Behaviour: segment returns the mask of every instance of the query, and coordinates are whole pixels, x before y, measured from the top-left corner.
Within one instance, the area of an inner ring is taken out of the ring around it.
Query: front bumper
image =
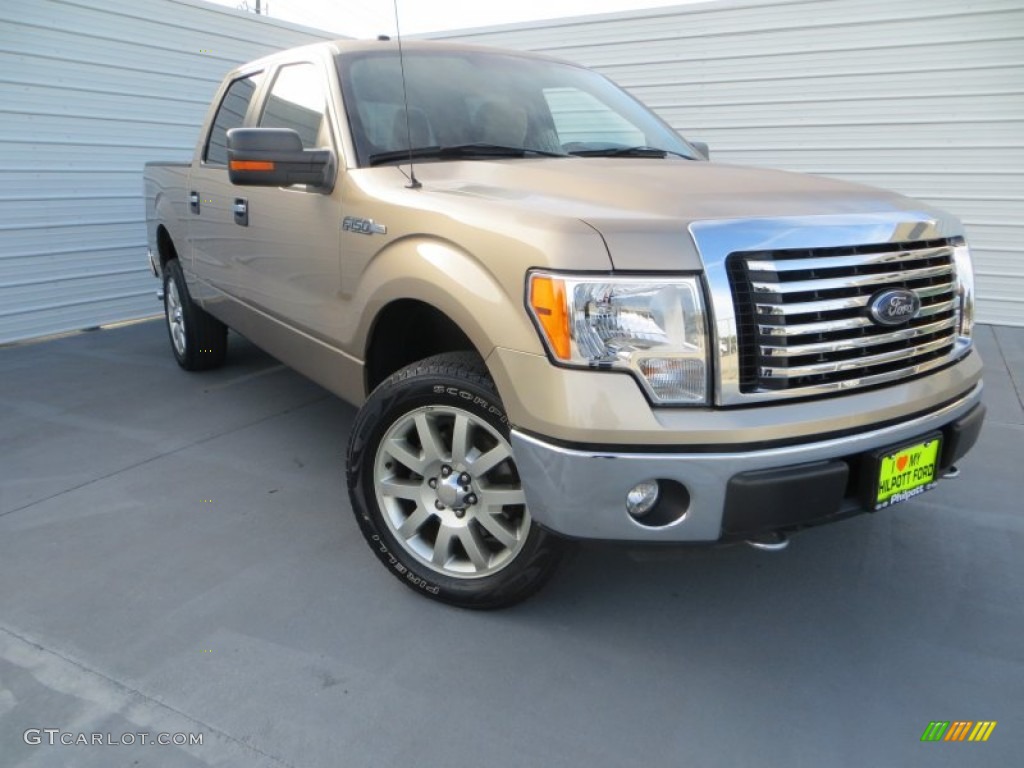
[[[985,409],[980,405],[982,385],[978,383],[967,393],[945,405],[890,426],[835,438],[746,451],[722,447],[719,451],[648,453],[576,449],[559,446],[515,429],[510,436],[531,515],[538,525],[572,538],[658,542],[709,542],[822,523],[865,511],[861,499],[861,468],[865,454],[877,449],[908,442],[932,432],[941,431],[945,442],[939,471],[947,469],[974,445]],[[663,496],[662,503],[676,506],[661,513],[670,521],[662,525],[641,524],[627,513],[624,502],[628,489],[652,478],[677,491]]]

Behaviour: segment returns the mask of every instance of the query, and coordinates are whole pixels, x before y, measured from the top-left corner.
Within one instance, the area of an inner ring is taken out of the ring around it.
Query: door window
[[[326,112],[327,99],[321,75],[316,66],[310,63],[282,66],[276,77],[259,122],[260,127],[287,128],[295,130],[301,138],[304,150],[331,145],[329,123]]]
[[[264,73],[256,73],[233,81],[226,92],[216,113],[204,151],[204,163],[218,165],[227,165],[227,147],[226,134],[229,129],[241,127],[252,98],[262,79]]]

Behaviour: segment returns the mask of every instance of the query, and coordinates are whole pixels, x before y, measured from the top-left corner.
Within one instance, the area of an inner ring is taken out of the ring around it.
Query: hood
[[[700,269],[701,264],[687,229],[695,221],[911,212],[949,218],[944,214],[898,194],[847,182],[803,174],[669,158],[568,158],[424,163],[416,166],[416,174],[428,193],[486,200],[489,206],[507,206],[520,215],[532,211],[586,222],[604,237],[615,269],[640,270]]]

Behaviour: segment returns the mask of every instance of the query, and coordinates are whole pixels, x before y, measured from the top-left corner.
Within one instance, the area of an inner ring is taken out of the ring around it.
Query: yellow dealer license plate
[[[882,452],[879,456],[878,475],[875,498],[875,511],[910,499],[936,486],[941,436],[935,435],[922,442]]]

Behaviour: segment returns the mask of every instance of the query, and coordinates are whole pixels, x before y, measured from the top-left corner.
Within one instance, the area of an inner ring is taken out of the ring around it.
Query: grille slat
[[[958,320],[953,245],[944,239],[919,242],[839,248],[733,253],[726,260],[733,296],[739,341],[740,391],[746,393],[784,392],[791,394],[853,389],[912,376],[946,362],[954,353]],[[877,324],[869,315],[869,305],[877,293],[898,287],[915,292],[922,305],[910,323],[894,327]]]
[[[802,323],[798,325],[757,325],[758,332],[765,336],[777,336],[790,337],[818,333],[828,333],[860,328],[878,327],[865,315],[845,319],[824,321],[812,323]],[[955,305],[954,300],[948,300],[923,306],[918,313],[918,318],[931,316],[951,311]]]
[[[776,261],[753,259],[747,260],[747,269],[751,272],[779,272],[857,267],[897,262],[905,263],[917,260],[941,257],[945,248],[930,248],[913,251],[901,251],[818,258],[809,257],[785,259]]]
[[[872,274],[857,276],[848,276],[801,281],[792,283],[752,282],[751,287],[754,292],[783,295],[797,293],[842,290],[867,286],[879,286],[894,283],[904,283],[910,281],[933,277],[952,275],[952,265],[903,270],[881,274]]]
[[[864,295],[847,298],[804,302],[783,305],[758,303],[754,306],[759,315],[795,315],[863,307],[868,303],[870,296]],[[952,282],[914,289],[920,299],[928,298],[953,291],[954,287]]]
[[[790,358],[799,356],[856,350],[866,347],[882,345],[903,340],[925,336],[955,327],[955,318],[949,318],[938,322],[912,328],[907,328],[882,335],[858,337],[845,340],[786,346],[761,346],[762,355],[773,359],[780,357]]]
[[[893,351],[865,356],[847,361],[827,362],[781,368],[773,368],[769,367],[761,368],[759,372],[763,378],[789,378],[795,376],[803,376],[857,370],[876,364],[909,359],[928,352],[936,350],[948,344],[947,339],[939,339],[912,348]]]

